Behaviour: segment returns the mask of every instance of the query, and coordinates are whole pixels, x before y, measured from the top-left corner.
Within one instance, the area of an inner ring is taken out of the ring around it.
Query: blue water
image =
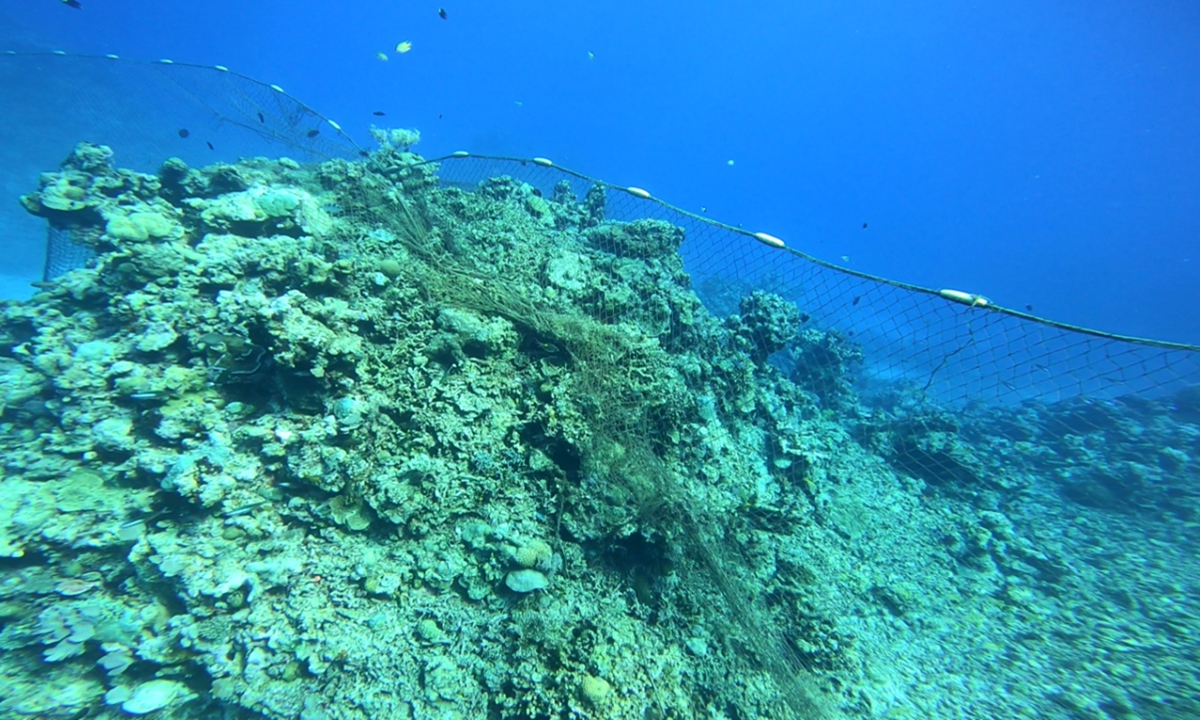
[[[1200,215],[1200,8],[1191,2],[1018,2],[966,6],[954,2],[862,3],[608,3],[448,2],[441,20],[436,3],[288,1],[179,3],[85,0],[77,11],[55,0],[10,0],[3,10],[24,26],[23,36],[64,50],[218,63],[279,85],[363,138],[376,110],[387,112],[386,125],[420,128],[426,156],[456,149],[543,156],[613,182],[642,186],[680,206],[775,235],[826,259],[904,281],[983,293],[999,303],[1108,331],[1200,343],[1200,251],[1195,240]],[[400,40],[413,43],[404,56],[393,51]]]

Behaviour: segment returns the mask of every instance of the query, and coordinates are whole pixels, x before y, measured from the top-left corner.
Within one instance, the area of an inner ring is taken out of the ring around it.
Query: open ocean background
[[[365,145],[370,123],[421,130],[419,152],[431,156],[454,150],[544,157],[614,183],[643,186],[671,203],[737,225],[778,235],[800,249],[852,268],[927,286],[959,288],[1048,317],[1108,331],[1200,343],[1200,200],[1200,6],[1192,2],[819,2],[600,2],[596,3],[444,2],[447,19],[438,18],[438,2],[167,2],[83,0],[79,10],[54,0],[8,0],[0,10],[1,46],[219,64],[276,85],[339,122]],[[54,169],[62,153],[48,159],[34,147],[5,149],[6,170],[28,174],[26,185],[2,188],[3,295],[20,295],[41,270],[41,221],[23,218],[14,196],[34,189],[38,172]],[[410,53],[394,52],[401,40],[413,43]]]

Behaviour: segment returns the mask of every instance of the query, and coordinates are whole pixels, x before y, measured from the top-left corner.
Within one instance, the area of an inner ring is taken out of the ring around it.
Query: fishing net
[[[839,267],[789,247],[773,236],[745,231],[680,209],[653,198],[642,189],[616,186],[555,166],[550,161],[513,158],[481,158],[462,154],[440,160],[439,178],[448,186],[473,187],[490,177],[511,176],[536,188],[543,198],[565,192],[581,198],[603,189],[603,219],[619,222],[656,219],[681,229],[683,240],[677,249],[691,280],[710,311],[721,317],[738,314],[743,298],[755,291],[766,291],[793,301],[799,310],[793,321],[800,347],[781,348],[776,360],[806,387],[828,401],[851,389],[844,379],[832,380],[850,368],[854,393],[877,400],[903,392],[909,402],[959,410],[969,405],[999,407],[1031,402],[1058,403],[1172,396],[1197,380],[1200,362],[1196,346],[1120,336],[1049,320],[994,304],[984,296],[957,289],[928,289]],[[664,335],[682,331],[664,318]],[[610,313],[604,320],[619,323],[620,313]],[[822,365],[838,366],[824,375]],[[640,257],[626,248],[621,254]]]
[[[787,348],[774,360],[793,365],[793,376],[827,401],[848,390],[851,379],[857,396],[895,399],[902,393],[907,404],[933,401],[948,409],[969,405],[1006,406],[1021,403],[1118,402],[1136,397],[1164,399],[1181,392],[1176,411],[1194,413],[1190,387],[1200,370],[1196,346],[1120,336],[1052,321],[996,305],[970,292],[923,288],[838,267],[775,241],[671,206],[650,196],[531,159],[466,156],[442,158],[438,177],[446,186],[475,187],[489,177],[511,176],[551,198],[561,182],[579,199],[595,189],[607,190],[602,218],[610,221],[661,220],[682,229],[679,256],[708,309],[721,317],[738,313],[740,298],[755,290],[772,292],[800,307],[796,331],[813,342]],[[10,106],[0,137],[8,188],[29,189],[40,171],[58,164],[80,138],[115,149],[124,168],[154,173],[169,156],[193,166],[245,157],[286,155],[301,162],[364,156],[366,152],[337,124],[277,87],[219,66],[66,54],[9,52],[0,63],[0,87],[23,101]],[[70,242],[72,228],[49,224],[44,275],[49,279],[85,262],[87,250]],[[130,96],[151,100],[129,103]]]
[[[151,62],[121,59],[116,56],[69,55],[59,52],[11,52],[0,60],[0,87],[6,97],[22,99],[6,106],[4,127],[0,131],[0,161],[5,169],[4,187],[10,199],[36,184],[39,173],[57,166],[80,139],[117,150],[122,167],[145,173],[157,172],[166,158],[176,157],[193,166],[248,157],[287,155],[301,162],[355,156],[361,151],[341,128],[276,86],[249,78],[223,67],[171,62],[167,59]],[[71,241],[72,227],[51,223],[45,245],[44,279],[52,278],[87,261],[87,249]],[[24,230],[30,226],[19,207],[8,201],[0,213],[0,223]]]
[[[1143,428],[1190,448],[1200,416],[1200,347],[1120,336],[1060,323],[998,305],[969,288],[923,288],[850,270],[816,258],[769,234],[754,233],[673,207],[641,188],[618,186],[557,166],[548,159],[456,155],[426,160],[409,153],[404,134],[378,137],[384,147],[367,153],[334,123],[281,90],[220,67],[34,53],[0,59],[0,87],[22,97],[0,129],[8,186],[27,192],[81,140],[112,148],[122,166],[153,174],[172,156],[194,166],[283,154],[302,164],[327,161],[324,174],[340,197],[327,211],[364,230],[356,244],[400,247],[409,264],[380,265],[381,282],[399,275],[439,303],[510,321],[521,334],[520,353],[559,379],[547,392],[578,408],[589,433],[582,439],[528,439],[567,471],[573,483],[554,488],[559,536],[611,538],[595,562],[640,562],[622,567],[639,595],[641,578],[686,565],[712,587],[745,654],[790,693],[796,717],[811,711],[804,688],[788,688],[827,657],[769,622],[751,582],[739,573],[750,553],[720,516],[705,512],[674,480],[680,471],[667,463],[686,417],[740,416],[747,425],[744,458],[796,497],[775,504],[749,497],[742,508],[749,526],[781,532],[790,522],[788,505],[804,501],[821,508],[822,485],[833,481],[821,453],[793,443],[807,415],[836,419],[851,437],[903,474],[949,494],[996,491],[1023,474],[1042,472],[1057,476],[1067,497],[1092,506],[1160,512],[1192,521],[1200,498],[1193,465],[1172,455],[1156,462],[1155,439],[1137,445]],[[456,228],[453,214],[467,205],[464,196],[519,203],[547,236],[560,231],[564,246],[553,250],[518,236],[485,236]],[[90,261],[75,233],[96,231],[50,216],[44,277],[49,281]],[[688,382],[716,376],[728,383],[723,397],[687,397]],[[633,507],[641,534],[618,531],[630,519],[605,520],[612,497]],[[1109,438],[1132,455],[1117,469],[1098,451],[1095,438]],[[768,402],[752,387],[770,383],[787,402]],[[258,373],[265,350],[259,350],[250,367],[229,372]],[[448,357],[470,355],[470,347],[446,347]],[[805,612],[797,605],[787,610],[803,626]],[[699,462],[685,472],[703,477],[708,469]],[[1017,467],[1013,447],[1029,449]],[[591,289],[582,277],[607,278]],[[642,288],[630,295],[622,280]]]

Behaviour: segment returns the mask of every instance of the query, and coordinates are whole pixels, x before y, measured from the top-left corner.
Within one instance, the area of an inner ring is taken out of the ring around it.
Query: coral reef
[[[1187,717],[1196,706],[1197,575],[1180,582],[1162,568],[1197,565],[1179,544],[1138,545],[1143,523],[1158,522],[1163,538],[1193,518],[1200,430],[1173,421],[1169,406],[1044,406],[961,414],[911,403],[866,406],[853,390],[862,351],[833,329],[806,328],[807,316],[781,293],[747,292],[723,320],[700,303],[678,252],[686,233],[665,220],[607,220],[605,189],[595,185],[581,201],[564,181],[547,197],[516,177],[491,177],[470,191],[438,183],[438,167],[409,151],[417,136],[379,131],[382,147],[361,162],[254,159],[193,169],[173,158],[155,175],[118,169],[108,148],[83,144],[22,203],[96,252],[93,263],[58,278],[27,303],[7,303],[0,314],[0,557],[0,712],[16,717],[453,718]]]
[[[729,528],[720,516],[770,479],[759,470],[708,462],[715,475],[690,479],[684,469],[736,440],[711,417],[702,420],[690,392],[723,383],[695,352],[723,332],[692,296],[678,254],[682,231],[663,222],[604,223],[602,194],[578,204],[563,191],[547,202],[510,177],[488,180],[474,193],[437,188],[432,171],[389,134],[389,143],[364,163],[331,162],[307,169],[285,159],[191,169],[173,158],[154,176],[118,170],[108,149],[84,144],[23,203],[96,251],[94,266],[67,274],[28,304],[4,308],[5,443],[24,442],[24,451],[9,455],[5,498],[16,506],[3,529],[5,553],[79,591],[74,605],[13,589],[3,637],[12,673],[33,672],[46,661],[86,676],[89,662],[104,672],[69,702],[55,707],[31,685],[9,701],[16,712],[68,716],[85,703],[141,712],[217,705],[269,717],[534,717],[604,709],[609,717],[692,716],[711,706],[808,716],[818,711],[820,680],[792,661],[765,603],[744,604],[750,578],[724,545]],[[829,642],[814,624],[810,644],[825,648]],[[84,508],[54,513],[80,494]]]

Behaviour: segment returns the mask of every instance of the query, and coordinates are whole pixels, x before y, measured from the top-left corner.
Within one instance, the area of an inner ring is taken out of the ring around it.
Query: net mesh
[[[248,157],[287,155],[300,162],[355,157],[364,152],[338,125],[277,87],[218,66],[58,53],[57,52],[7,52],[0,63],[0,86],[8,97],[21,97],[21,102],[8,104],[0,137],[0,159],[5,169],[5,189],[16,195],[36,185],[38,174],[57,165],[80,140],[117,149],[122,167],[145,173],[157,172],[166,158],[176,157],[193,166]],[[88,259],[89,253],[72,240],[72,227],[55,227],[52,219],[47,238],[43,280],[53,278]],[[0,224],[23,228],[22,210],[10,202],[0,212]],[[152,98],[150,102],[130,102],[130,98]]]
[[[549,160],[475,156],[459,153],[400,170],[399,182],[432,176],[441,188],[484,194],[511,193],[510,185],[585,216],[576,249],[595,248],[619,261],[605,270],[619,277],[630,272],[624,261],[657,278],[642,296],[616,301],[602,291],[573,301],[605,327],[635,326],[667,353],[698,344],[695,316],[676,292],[694,292],[710,315],[722,319],[731,343],[757,362],[768,362],[898,469],[933,486],[978,492],[1026,472],[1053,473],[1081,502],[1109,507],[1160,507],[1185,518],[1194,518],[1200,491],[1187,469],[1164,473],[1152,483],[1096,480],[1074,484],[1068,466],[1091,465],[1096,477],[1109,477],[1108,457],[1080,455],[1075,438],[1106,433],[1125,440],[1131,423],[1180,425],[1171,442],[1188,444],[1186,424],[1200,419],[1200,350],[1195,346],[1115,335],[1052,321],[996,305],[983,297],[954,289],[928,289],[846,270],[786,246],[778,238],[751,233],[670,206],[638,188],[619,187],[554,165]],[[584,367],[598,356],[593,347],[572,347],[572,334],[534,288],[547,284],[548,258],[533,256],[503,264],[510,251],[489,241],[454,245],[448,253],[437,239],[438,255],[425,254],[435,268],[455,267],[461,277],[474,277],[489,292],[477,297],[463,296],[461,282],[442,287],[443,296],[486,312],[503,314],[566,347]],[[640,362],[629,350],[600,362],[594,373],[607,381],[579,392],[597,397],[593,425],[607,427],[614,445],[652,443],[665,426],[654,421],[654,404],[634,383],[620,384],[619,365]],[[415,190],[407,201],[347,198],[365,224],[394,228],[400,237],[427,237],[426,228],[452,224],[442,207],[447,197]],[[781,434],[779,418],[764,418],[765,452],[790,487],[806,488],[814,468],[774,436]],[[1004,446],[984,454],[964,448],[966,437],[980,444],[1033,442],[1057,449],[1057,462],[1012,464]],[[496,302],[496,287],[527,290]],[[1096,493],[1082,487],[1089,484],[1108,488]]]
[[[564,182],[573,196],[584,197],[594,188],[605,189],[604,219],[621,222],[655,218],[682,229],[684,239],[678,248],[683,265],[708,309],[721,318],[738,313],[740,299],[753,290],[770,291],[801,307],[799,330],[817,332],[854,362],[854,389],[866,399],[903,392],[911,402],[956,409],[973,404],[1004,406],[1032,402],[1050,404],[1084,398],[1113,401],[1134,396],[1166,398],[1200,380],[1200,357],[1195,346],[1120,336],[1055,322],[999,306],[970,294],[928,289],[850,271],[788,248],[779,248],[742,229],[731,227],[577,173],[522,158],[451,157],[440,160],[439,179],[449,187],[476,187],[490,177],[513,176],[550,198]],[[823,383],[813,366],[820,359],[793,352],[778,360],[808,366],[797,370],[812,392],[826,398],[844,387]],[[601,313],[604,322],[620,322],[619,313]],[[645,260],[649,258],[623,249],[621,253]],[[667,335],[680,329],[664,327]]]
[[[909,400],[959,408],[971,402],[1005,406],[1023,402],[1057,403],[1080,398],[1108,401],[1134,395],[1163,398],[1186,388],[1200,377],[1196,346],[1124,337],[1058,323],[995,305],[976,306],[945,298],[939,292],[850,271],[787,248],[782,250],[755,240],[754,235],[577,173],[524,158],[451,157],[440,159],[440,182],[449,187],[474,188],[489,177],[512,176],[550,198],[563,189],[581,199],[596,187],[607,191],[602,218],[619,223],[654,218],[681,228],[685,239],[677,248],[685,269],[709,310],[722,317],[737,313],[739,299],[751,290],[768,290],[803,307],[801,330],[819,332],[853,356],[856,390],[861,397],[906,393]],[[0,83],[25,97],[9,109],[1,138],[8,154],[23,153],[5,163],[13,187],[24,177],[57,164],[80,139],[118,149],[122,167],[153,173],[171,156],[194,166],[242,157],[287,155],[303,163],[367,155],[338,125],[277,87],[217,66],[99,56],[9,52],[0,65]],[[48,227],[45,273],[50,278],[87,261],[87,250],[70,242],[71,227]],[[824,397],[839,388],[822,387],[818,375],[809,370],[810,389]],[[132,96],[156,98],[153,112],[123,100]],[[615,313],[606,314],[604,322],[620,321]]]

